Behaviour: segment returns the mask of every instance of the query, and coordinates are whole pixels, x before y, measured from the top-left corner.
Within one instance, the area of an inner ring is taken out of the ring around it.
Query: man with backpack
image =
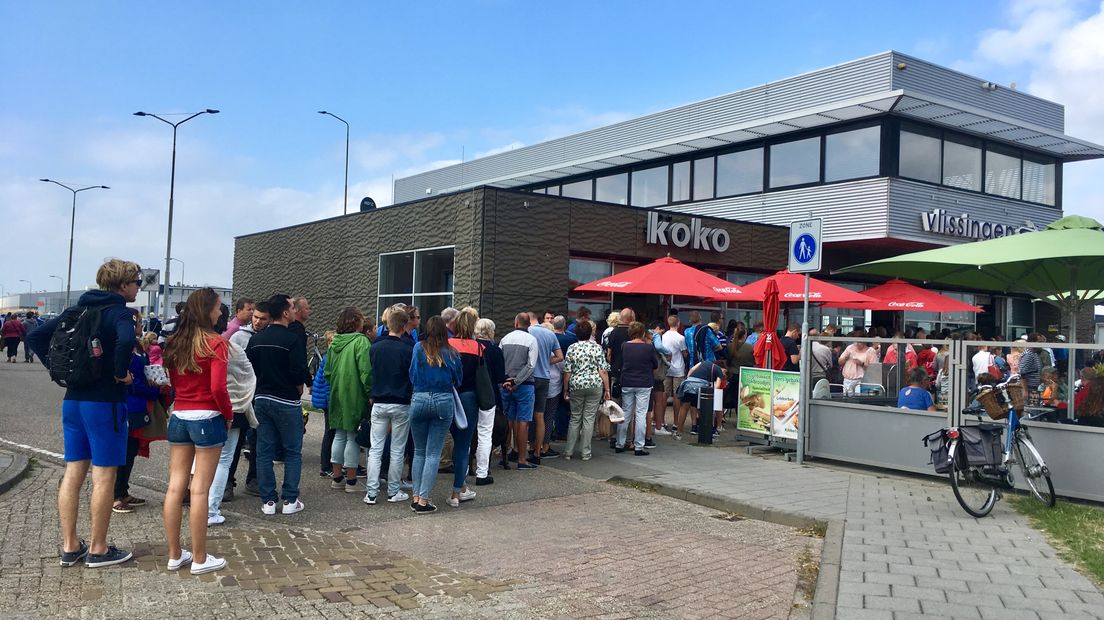
[[[134,380],[128,369],[136,341],[133,317],[125,304],[134,301],[142,283],[140,266],[132,262],[112,258],[97,270],[96,279],[99,289],[82,294],[77,304],[29,334],[26,341],[50,372],[50,378],[66,389],[62,409],[65,469],[58,496],[58,509],[63,541],[60,556],[61,566],[72,566],[83,560],[89,569],[127,562],[133,555],[106,543],[114,498],[114,483],[118,467],[125,465],[128,435],[126,389]],[[76,533],[80,492],[91,464],[92,472],[91,525],[91,544],[87,545]]]
[[[28,334],[42,325],[42,321],[34,311],[29,311],[23,320],[24,334]],[[33,361],[34,353],[26,341],[26,336],[24,336],[24,349],[25,363],[29,363]]]

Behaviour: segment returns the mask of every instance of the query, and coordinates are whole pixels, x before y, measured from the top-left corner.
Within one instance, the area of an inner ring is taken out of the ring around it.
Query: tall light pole
[[[344,197],[344,214],[347,215],[348,181],[349,159],[349,142],[350,130],[349,123],[340,117],[330,112],[322,110],[317,113],[330,116],[344,123],[346,127],[346,138],[345,161],[345,174]]]
[[[168,292],[170,284],[170,277],[172,232],[174,197],[177,130],[178,126],[198,116],[205,114],[217,114],[220,110],[212,109],[208,109],[194,113],[180,121],[174,123],[154,114],[141,111],[135,112],[134,116],[150,116],[173,127],[173,138],[168,218],[166,260],[165,265],[164,286],[162,310],[164,319],[168,320]]]
[[[78,188],[73,188],[54,180],[44,178],[39,181],[56,184],[72,192],[72,203],[71,230],[69,248],[69,252],[68,269],[66,281],[66,308],[70,303],[71,277],[75,223],[75,214],[77,193],[92,189],[111,189],[107,186],[102,185],[96,186],[89,186]]]
[[[181,268],[180,283],[182,287],[185,286],[184,273],[185,264],[182,260],[175,258],[170,258],[167,260],[172,261],[180,262]]]

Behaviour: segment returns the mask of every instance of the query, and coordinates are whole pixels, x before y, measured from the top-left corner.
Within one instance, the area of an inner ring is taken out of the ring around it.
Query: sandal
[[[116,500],[113,505],[112,511],[116,513],[129,513],[134,512],[135,508],[124,500]]]
[[[128,495],[122,500],[133,507],[137,507],[142,506],[147,504],[147,501],[144,499],[138,498],[131,495]]]

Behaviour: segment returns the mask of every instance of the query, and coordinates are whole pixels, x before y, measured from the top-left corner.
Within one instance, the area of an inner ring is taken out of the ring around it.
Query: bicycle
[[[318,344],[321,335],[316,333],[307,333],[309,339],[307,367],[312,380],[317,373],[322,361],[322,354],[319,349]]]
[[[1029,430],[1020,422],[1039,418],[1043,413],[1020,417],[1023,410],[1023,388],[1017,375],[1013,375],[1006,381],[993,386],[983,386],[976,396],[982,407],[963,410],[964,415],[977,415],[979,424],[942,429],[925,437],[924,444],[936,443],[931,456],[937,473],[947,473],[957,501],[969,515],[980,518],[988,515],[1002,495],[1002,491],[1014,489],[1016,482],[1011,465],[1018,465],[1020,474],[1035,497],[1047,507],[1054,507],[1056,499],[1049,469],[1031,440]],[[983,412],[996,421],[1007,418],[1008,434],[1002,438],[1004,425],[981,422]],[[998,454],[997,447],[1003,444],[1003,448]]]

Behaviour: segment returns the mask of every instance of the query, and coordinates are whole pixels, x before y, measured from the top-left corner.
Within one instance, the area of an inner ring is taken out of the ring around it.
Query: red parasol
[[[758,299],[763,298],[766,288],[773,282],[777,288],[780,303],[802,302],[804,298],[805,275],[792,273],[787,270],[782,270],[773,275],[741,287],[743,294],[738,296],[716,295],[706,300],[707,302],[730,301],[744,301],[749,298]],[[839,286],[833,285],[811,277],[809,283],[809,303],[832,303],[857,308],[859,304],[870,303],[874,300],[864,295]],[[764,325],[774,325],[769,322]]]
[[[873,299],[873,303],[857,305],[847,304],[851,307],[874,310],[939,312],[943,313],[958,312],[984,312],[981,308],[969,304],[911,284],[899,279],[894,279],[885,283],[863,291],[863,294]],[[837,304],[825,304],[831,307]]]
[[[574,291],[587,292],[613,292],[629,294],[652,294],[700,297],[714,297],[720,295],[741,300],[754,299],[743,294],[741,289],[729,282],[699,270],[670,257],[665,257],[645,265],[576,287]]]
[[[779,371],[784,367],[786,355],[783,345],[774,328],[778,324],[779,306],[779,287],[774,280],[767,279],[763,294],[764,330],[754,345],[754,358],[757,366],[763,368],[772,368]],[[770,364],[766,364],[769,352]]]

